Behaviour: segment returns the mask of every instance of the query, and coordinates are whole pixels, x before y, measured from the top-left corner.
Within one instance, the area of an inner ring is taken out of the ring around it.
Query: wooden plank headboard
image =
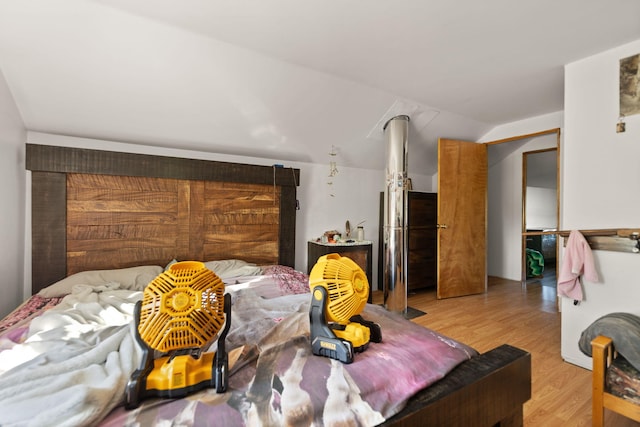
[[[296,169],[95,150],[27,144],[26,168],[32,172],[32,293],[78,271],[119,268],[149,264],[164,265],[173,259],[194,259],[206,261],[215,259],[238,258],[261,264],[279,264],[293,266],[295,261],[295,233],[296,193],[300,172]]]

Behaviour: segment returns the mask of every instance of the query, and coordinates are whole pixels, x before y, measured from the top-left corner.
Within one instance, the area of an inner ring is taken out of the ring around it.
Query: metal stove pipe
[[[410,116],[400,115],[394,117],[387,121],[383,128],[387,143],[386,156],[387,160],[386,173],[386,185],[384,195],[383,261],[383,273],[384,305],[387,310],[407,314],[407,287],[408,243],[407,233],[408,219],[407,205],[408,201],[407,154],[409,124]]]

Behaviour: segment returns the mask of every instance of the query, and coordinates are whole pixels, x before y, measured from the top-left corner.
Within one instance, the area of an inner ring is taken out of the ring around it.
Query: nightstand
[[[368,302],[372,303],[372,241],[356,241],[352,243],[340,242],[342,243],[324,243],[316,241],[308,241],[308,256],[307,273],[310,273],[318,258],[324,255],[332,253],[336,253],[342,256],[348,257],[361,267],[366,274],[369,285],[369,295]]]

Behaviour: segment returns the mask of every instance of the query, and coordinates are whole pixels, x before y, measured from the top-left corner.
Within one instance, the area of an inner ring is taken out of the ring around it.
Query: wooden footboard
[[[523,426],[523,404],[531,398],[531,355],[526,351],[507,345],[503,345],[488,352],[482,354],[460,365],[445,378],[414,396],[402,411],[382,424],[386,426],[496,426]]]

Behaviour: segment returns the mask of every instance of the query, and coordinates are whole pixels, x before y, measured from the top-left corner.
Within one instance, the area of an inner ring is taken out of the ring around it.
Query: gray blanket
[[[599,335],[607,336],[613,340],[617,352],[625,358],[631,365],[640,371],[640,317],[634,314],[617,312],[605,315],[595,321],[586,329],[582,333],[579,342],[579,347],[582,352],[591,358],[592,354],[591,341]]]

